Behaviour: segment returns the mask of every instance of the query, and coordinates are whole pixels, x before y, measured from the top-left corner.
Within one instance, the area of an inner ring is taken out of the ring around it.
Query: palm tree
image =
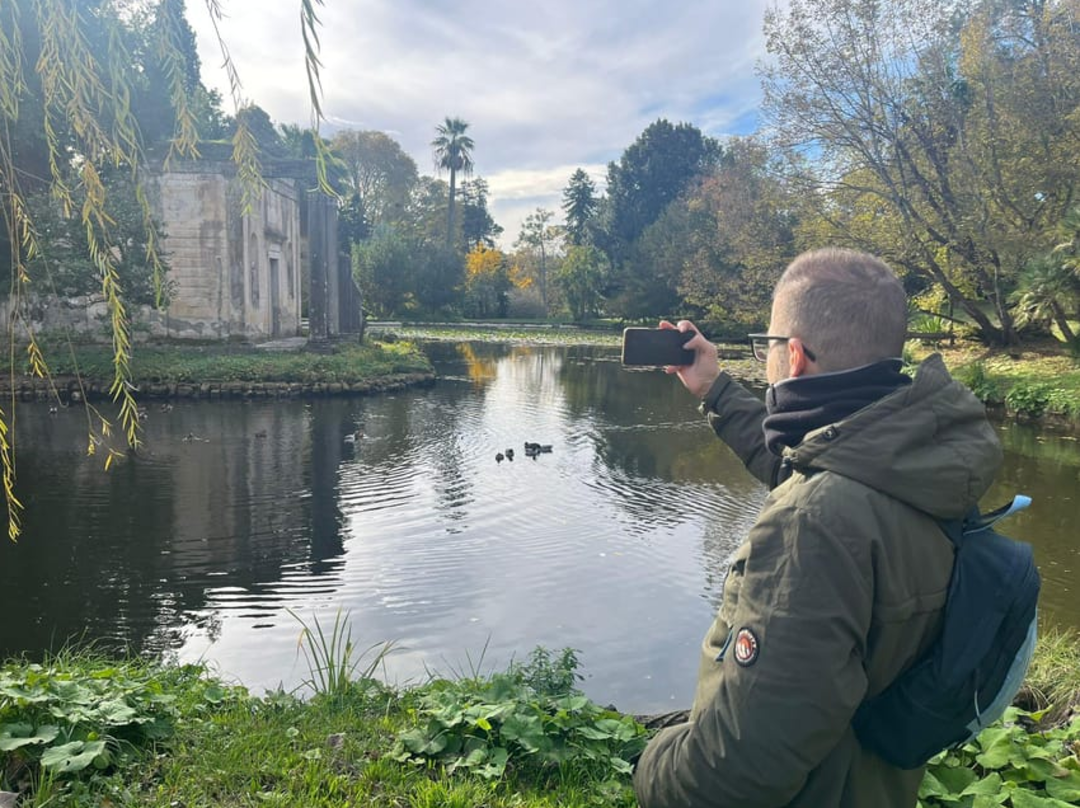
[[[473,140],[464,133],[470,124],[461,119],[447,117],[444,122],[436,127],[437,137],[431,142],[436,168],[449,170],[450,174],[447,237],[447,248],[452,245],[457,172],[461,172],[466,177],[471,174],[473,166],[471,151],[474,146]]]
[[[1013,296],[1018,312],[1016,320],[1019,326],[1032,322],[1043,322],[1052,321],[1057,324],[1067,344],[1073,347],[1080,345],[1080,341],[1069,325],[1066,304],[1077,300],[1078,290],[1077,278],[1071,266],[1052,254],[1030,261],[1020,276],[1018,287]]]

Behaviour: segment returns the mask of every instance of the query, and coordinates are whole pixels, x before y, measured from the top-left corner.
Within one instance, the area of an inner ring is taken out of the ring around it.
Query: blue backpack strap
[[[1002,519],[1029,507],[1032,501],[1030,497],[1018,493],[1012,501],[1001,507],[985,514],[979,514],[976,510],[963,520],[963,535],[981,532],[990,528]]]

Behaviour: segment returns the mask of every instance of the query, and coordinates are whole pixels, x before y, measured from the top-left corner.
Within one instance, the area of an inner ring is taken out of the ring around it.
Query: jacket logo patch
[[[749,667],[755,663],[759,654],[759,643],[758,639],[752,630],[748,627],[744,627],[737,633],[734,644],[734,656],[737,663],[744,667]]]

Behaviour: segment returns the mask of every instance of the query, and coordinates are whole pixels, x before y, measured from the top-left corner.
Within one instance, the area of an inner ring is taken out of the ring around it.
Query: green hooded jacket
[[[862,700],[879,692],[921,655],[936,636],[952,566],[953,548],[934,520],[962,517],[987,490],[1002,460],[1001,447],[980,403],[964,386],[951,379],[938,355],[922,363],[913,382],[835,424],[812,431],[781,459],[766,451],[761,427],[765,405],[723,373],[702,405],[716,434],[736,452],[756,477],[774,488],[748,538],[729,563],[720,610],[703,643],[695,702],[688,722],[664,730],[652,739],[635,768],[634,785],[642,808],[701,806],[752,808],[912,808],[924,770],[901,771],[861,747],[850,724]],[[782,462],[792,473],[776,486]]]

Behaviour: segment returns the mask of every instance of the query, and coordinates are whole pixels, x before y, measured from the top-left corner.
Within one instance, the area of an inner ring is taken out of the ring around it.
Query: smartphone
[[[627,366],[645,366],[649,367],[682,366],[693,364],[696,355],[694,351],[685,349],[684,344],[695,336],[693,331],[682,332],[672,329],[625,328],[623,333],[622,352],[622,365]]]

